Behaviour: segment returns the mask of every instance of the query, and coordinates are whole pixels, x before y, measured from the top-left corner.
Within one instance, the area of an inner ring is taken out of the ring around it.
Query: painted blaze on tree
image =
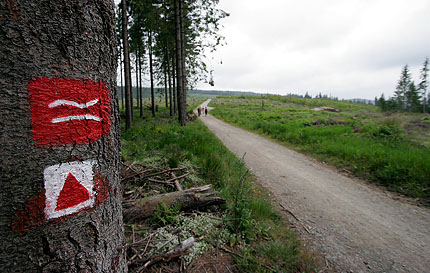
[[[38,145],[48,144],[49,145],[57,145],[71,143],[87,143],[99,139],[110,131],[110,102],[109,91],[103,82],[94,82],[90,80],[51,78],[44,77],[32,79],[27,86],[29,93],[30,102],[32,111],[32,122],[33,138]]]
[[[75,0],[32,0],[0,1],[0,101],[1,157],[0,184],[0,272],[127,272],[123,245],[124,239],[122,220],[121,193],[119,178],[120,150],[118,103],[116,93],[116,63],[114,17],[114,1],[96,0],[84,2]]]

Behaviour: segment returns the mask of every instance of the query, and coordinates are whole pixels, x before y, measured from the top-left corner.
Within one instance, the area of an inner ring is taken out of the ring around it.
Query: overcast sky
[[[219,7],[229,13],[230,17],[223,20],[224,28],[221,33],[226,37],[227,45],[219,49],[208,63],[214,70],[215,87],[199,83],[198,88],[209,90],[242,90],[269,93],[283,94],[292,93],[303,94],[307,91],[314,96],[320,92],[341,98],[363,98],[372,99],[384,92],[387,97],[392,95],[404,65],[409,64],[415,80],[417,83],[422,64],[426,56],[430,57],[430,0],[264,0],[220,0]]]

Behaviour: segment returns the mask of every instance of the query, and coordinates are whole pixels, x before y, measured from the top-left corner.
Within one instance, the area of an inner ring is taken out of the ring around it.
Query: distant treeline
[[[201,95],[224,96],[259,96],[274,95],[278,96],[277,94],[249,92],[250,91],[232,91],[208,90],[210,91],[194,89],[196,90],[190,90],[186,93],[189,95]],[[290,93],[282,96],[286,97],[303,98],[312,99],[312,97],[307,91],[305,95]],[[374,101],[366,99],[355,98],[353,99],[346,99],[346,101],[350,101],[358,103],[369,104],[374,104]],[[320,93],[313,98],[321,98],[334,100],[339,101],[338,97],[335,97],[325,94]],[[144,98],[151,98],[151,91],[149,87],[143,87],[142,90]],[[155,88],[155,93],[161,97],[165,96],[164,95],[164,88]],[[118,97],[121,101],[122,98],[121,87],[117,85]],[[137,98],[137,91],[136,87],[132,87],[133,98]]]
[[[257,96],[263,96],[264,94],[252,92],[242,91],[224,91],[212,90],[208,91],[202,90],[191,90],[187,92],[189,93],[187,94],[195,94],[206,95],[225,96],[238,96],[242,95]]]
[[[212,95],[219,96],[259,96],[274,95],[278,95],[276,94],[272,94],[268,93],[266,94],[244,91],[223,91],[213,90],[209,91],[201,90],[192,90],[187,92],[190,94]],[[312,99],[312,97],[307,91],[305,95],[303,95],[291,93],[282,96],[288,97],[303,98],[308,99]],[[347,99],[347,101],[350,101],[358,103],[370,104],[374,104],[375,103],[371,100],[365,99],[356,98],[352,99]],[[338,97],[335,97],[325,94],[320,93],[313,98],[321,98],[335,100],[339,100]]]

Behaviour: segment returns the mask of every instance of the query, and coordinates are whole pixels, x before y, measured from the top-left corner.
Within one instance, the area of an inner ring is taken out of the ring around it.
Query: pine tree
[[[421,81],[418,87],[422,94],[423,102],[423,113],[427,112],[426,111],[426,97],[427,89],[429,85],[428,81],[429,63],[429,59],[427,56],[424,62],[420,77]]]
[[[395,94],[394,98],[398,107],[399,110],[405,110],[407,107],[407,101],[406,94],[409,89],[411,82],[412,82],[410,73],[408,65],[405,65],[402,70],[400,79],[396,88]]]
[[[421,98],[419,94],[418,90],[415,85],[414,82],[410,81],[412,82],[409,85],[409,87],[406,93],[406,109],[410,112],[420,112],[422,108],[421,106],[420,99]]]

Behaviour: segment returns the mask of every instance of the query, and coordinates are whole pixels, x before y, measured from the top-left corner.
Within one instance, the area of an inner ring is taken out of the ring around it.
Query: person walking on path
[[[202,110],[200,105],[197,109],[199,118],[201,114],[201,110]]]
[[[206,106],[205,108],[205,116],[207,116],[208,112],[208,110]]]

